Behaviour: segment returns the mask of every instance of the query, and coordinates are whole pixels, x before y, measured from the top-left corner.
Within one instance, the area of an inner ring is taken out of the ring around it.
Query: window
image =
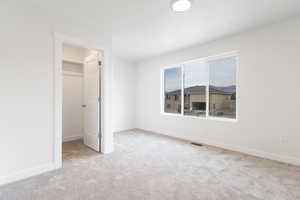
[[[206,105],[206,93],[208,82],[208,67],[207,63],[192,63],[190,64],[183,65],[184,76],[184,96],[187,96],[184,100],[185,109],[184,110],[184,114],[187,115],[206,117],[206,106],[203,106],[203,104]],[[202,106],[199,105],[202,104]]]
[[[168,68],[163,71],[164,83],[164,112],[188,116],[194,116],[204,118],[223,118],[236,119],[236,98],[237,94],[236,87],[236,55],[232,56],[226,56],[203,59],[179,65],[178,67]],[[183,104],[183,108],[180,106]]]
[[[176,93],[174,96],[174,100],[177,101],[179,100],[179,97]]]
[[[235,98],[236,92],[236,64],[235,57],[229,57],[221,59],[209,61],[210,74],[209,85],[210,90],[209,95],[209,115],[216,117],[220,116],[228,118],[236,118],[236,102]]]
[[[176,67],[178,68],[174,68],[166,69],[164,72],[164,112],[169,113],[181,113],[181,95],[182,75],[182,71],[180,67]]]
[[[192,110],[196,111],[200,111],[204,112],[206,109],[206,102],[192,102]]]

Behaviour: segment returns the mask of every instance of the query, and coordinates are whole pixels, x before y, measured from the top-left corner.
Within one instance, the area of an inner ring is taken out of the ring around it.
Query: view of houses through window
[[[170,113],[181,114],[185,115],[203,117],[209,117],[236,118],[236,56],[231,56],[229,57],[224,57],[216,59],[204,60],[192,62],[177,66],[179,67],[169,68],[164,70],[164,113]]]
[[[165,102],[164,111],[167,113],[181,113],[181,98],[182,70],[180,67],[178,67],[174,68],[166,69],[164,75],[164,80],[165,98]]]
[[[193,63],[184,65],[184,114],[187,115],[200,116],[205,117],[206,115],[206,106],[207,102],[206,97],[206,93],[208,82],[208,67],[207,63],[203,62],[204,63]]]

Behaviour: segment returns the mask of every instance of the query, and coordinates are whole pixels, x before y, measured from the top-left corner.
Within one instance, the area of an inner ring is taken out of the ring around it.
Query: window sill
[[[219,117],[207,117],[205,116],[201,117],[193,116],[178,114],[173,113],[169,113],[161,112],[162,115],[177,117],[186,118],[194,119],[207,120],[217,121],[230,122],[238,122],[238,119],[229,118]]]

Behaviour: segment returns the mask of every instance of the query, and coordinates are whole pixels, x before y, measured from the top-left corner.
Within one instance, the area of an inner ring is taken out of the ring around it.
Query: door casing
[[[62,63],[63,57],[62,52],[63,44],[68,44],[88,49],[96,49],[102,53],[102,64],[100,69],[100,73],[101,77],[99,77],[100,83],[101,96],[99,97],[100,101],[100,120],[99,125],[101,134],[100,141],[100,145],[101,153],[108,153],[113,151],[113,147],[105,152],[105,146],[106,142],[109,143],[104,136],[104,105],[103,98],[104,100],[103,92],[105,84],[104,78],[103,76],[104,72],[103,71],[106,66],[106,53],[108,50],[105,46],[99,45],[92,43],[76,38],[69,37],[65,35],[55,32],[54,35],[54,112],[53,122],[54,138],[53,148],[54,150],[54,158],[53,163],[54,161],[55,168],[62,168],[62,104],[63,98],[62,100],[63,85],[62,80],[63,76],[62,71]]]

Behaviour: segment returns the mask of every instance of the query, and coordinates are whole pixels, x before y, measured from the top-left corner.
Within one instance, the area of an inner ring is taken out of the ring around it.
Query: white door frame
[[[62,167],[62,99],[63,85],[62,80],[63,76],[62,71],[62,63],[63,57],[62,52],[63,44],[69,44],[80,47],[90,49],[94,49],[102,51],[103,56],[102,57],[102,65],[100,69],[101,73],[100,82],[101,89],[100,118],[100,127],[101,135],[100,145],[101,153],[108,153],[104,151],[105,138],[103,133],[104,129],[104,108],[103,103],[104,85],[103,70],[106,65],[106,54],[107,50],[103,45],[99,45],[78,39],[69,37],[58,33],[54,33],[54,93],[54,151],[54,163],[57,169]]]

